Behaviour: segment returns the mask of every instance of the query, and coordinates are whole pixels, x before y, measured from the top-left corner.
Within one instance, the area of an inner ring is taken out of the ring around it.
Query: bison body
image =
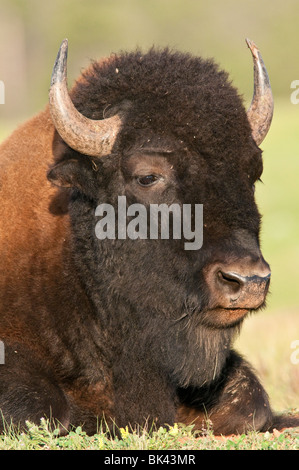
[[[264,305],[270,277],[269,267],[262,256],[259,245],[260,216],[254,200],[254,185],[262,173],[262,155],[253,137],[253,130],[238,94],[214,63],[176,52],[152,50],[145,54],[139,52],[116,55],[104,61],[94,63],[84,72],[71,91],[71,99],[79,113],[90,121],[112,121],[117,115],[120,124],[117,132],[101,139],[112,144],[99,155],[85,150],[86,141],[80,146],[72,145],[64,135],[65,122],[57,126],[53,104],[14,132],[0,147],[0,337],[5,347],[5,364],[0,365],[0,407],[5,421],[23,425],[26,420],[37,422],[44,416],[59,423],[62,430],[82,424],[88,433],[95,433],[103,417],[109,428],[128,425],[193,423],[201,430],[209,419],[216,434],[242,432],[254,428],[258,430],[299,423],[274,417],[266,393],[248,364],[233,349],[233,342],[245,317]],[[199,250],[185,251],[183,240],[117,239],[98,240],[95,231],[97,206],[104,202],[116,207],[118,196],[126,196],[127,204],[140,203],[147,208],[152,204],[204,204],[203,246]],[[81,132],[74,131],[78,140]]]

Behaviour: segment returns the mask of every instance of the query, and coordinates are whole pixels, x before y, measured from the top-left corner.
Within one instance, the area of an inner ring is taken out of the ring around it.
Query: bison
[[[261,144],[270,126],[273,109],[273,100],[268,76],[259,49],[248,40],[254,63],[254,95],[247,113],[242,100],[225,73],[213,61],[173,50],[153,48],[148,51],[122,52],[92,63],[81,75],[69,93],[67,87],[67,40],[63,40],[53,70],[48,105],[43,111],[18,128],[0,147],[0,273],[0,338],[5,348],[5,363],[0,365],[0,407],[3,419],[1,430],[9,422],[23,427],[26,420],[38,423],[43,416],[59,426],[62,434],[74,426],[82,425],[87,433],[95,433],[101,421],[112,431],[122,426],[159,426],[179,422],[194,425],[195,429],[204,430],[208,423],[216,434],[229,434],[299,425],[299,419],[274,415],[265,391],[251,367],[233,348],[233,342],[245,318],[264,307],[270,280],[270,269],[260,251],[260,217],[254,197],[254,187],[263,170]],[[119,218],[117,200],[125,195],[127,208],[137,203],[148,209],[154,204],[203,205],[203,243],[200,249],[185,250],[183,238],[159,238],[97,237],[95,228],[99,218],[96,213],[99,204],[110,204]]]

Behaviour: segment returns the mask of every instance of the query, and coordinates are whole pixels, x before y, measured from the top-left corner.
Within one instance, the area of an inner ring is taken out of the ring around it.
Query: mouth
[[[240,324],[243,320],[249,313],[253,311],[252,309],[244,308],[227,308],[217,307],[211,310],[207,310],[204,314],[203,320],[206,325],[211,327],[218,328],[223,328],[232,327]]]

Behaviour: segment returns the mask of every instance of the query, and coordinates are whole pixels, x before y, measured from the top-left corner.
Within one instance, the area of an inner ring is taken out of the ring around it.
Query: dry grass
[[[298,318],[299,310],[294,309],[287,311],[261,312],[255,316],[247,319],[243,327],[240,337],[236,343],[236,349],[243,354],[251,363],[255,368],[270,397],[273,408],[278,411],[293,408],[299,408],[299,364],[293,364],[291,361],[291,354],[295,351],[291,347],[291,343],[295,340],[299,340]]]

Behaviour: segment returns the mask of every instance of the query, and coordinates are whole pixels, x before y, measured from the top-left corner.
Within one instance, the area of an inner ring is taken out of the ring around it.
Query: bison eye
[[[155,175],[147,175],[145,176],[141,176],[137,177],[137,181],[140,186],[146,187],[151,186],[158,182],[161,178],[159,176]]]

